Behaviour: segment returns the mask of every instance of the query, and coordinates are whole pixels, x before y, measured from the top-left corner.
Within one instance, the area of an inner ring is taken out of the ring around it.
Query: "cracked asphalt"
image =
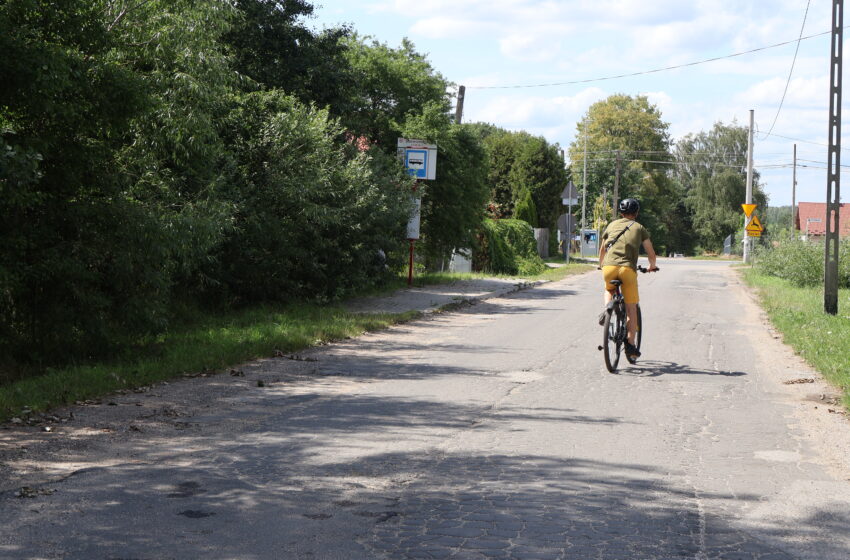
[[[643,357],[636,365],[608,374],[597,348],[602,334],[595,322],[602,300],[598,272],[507,294],[295,356],[262,360],[241,366],[241,374],[187,379],[91,405],[57,412],[75,418],[44,434],[35,426],[0,429],[0,559],[141,559],[404,559],[408,558],[662,560],[847,560],[850,552],[850,421],[822,405],[829,388],[771,332],[732,268],[726,263],[663,259],[660,273],[640,276],[645,332]],[[805,377],[815,382],[785,384]]]

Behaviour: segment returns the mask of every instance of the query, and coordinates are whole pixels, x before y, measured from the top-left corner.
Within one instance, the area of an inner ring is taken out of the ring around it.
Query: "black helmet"
[[[620,201],[618,208],[620,213],[625,214],[637,214],[640,209],[640,204],[636,199],[632,198],[627,198]]]

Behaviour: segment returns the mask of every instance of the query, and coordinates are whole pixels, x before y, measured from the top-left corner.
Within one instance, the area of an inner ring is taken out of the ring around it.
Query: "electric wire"
[[[602,77],[568,81],[536,84],[491,86],[466,86],[466,89],[515,89],[548,87],[579,84],[604,81],[616,79],[656,73],[704,64],[717,61],[741,56],[783,46],[797,42],[798,46],[800,41],[814,38],[829,34],[833,31],[832,30],[823,32],[796,39],[748,50],[730,54],[677,65],[624,74]]]
[[[767,134],[770,134],[773,130],[783,106],[788,90],[792,76],[804,30],[811,0],[808,0],[799,36],[786,83],[780,103],[770,128]]]

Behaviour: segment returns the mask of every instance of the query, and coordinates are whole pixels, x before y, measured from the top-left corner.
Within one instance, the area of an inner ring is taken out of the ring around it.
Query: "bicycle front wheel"
[[[643,328],[642,325],[642,316],[640,307],[638,304],[637,309],[637,323],[636,338],[635,340],[637,349],[640,350],[641,346]]]
[[[622,342],[620,334],[622,329],[622,320],[618,313],[614,312],[609,312],[605,318],[603,330],[604,339],[603,344],[603,350],[606,368],[610,372],[614,372],[617,368],[622,347]]]

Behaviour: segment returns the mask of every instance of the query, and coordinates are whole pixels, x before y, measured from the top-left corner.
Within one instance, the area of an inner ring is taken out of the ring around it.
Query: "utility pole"
[[[830,109],[827,188],[825,252],[824,271],[824,309],[827,314],[836,315],[838,310],[838,275],[839,241],[840,187],[841,114],[842,81],[843,15],[843,0],[833,0],[830,81]]]
[[[749,126],[748,141],[747,164],[746,197],[745,204],[752,204],[753,160],[753,140],[754,118],[754,110],[749,110]],[[751,262],[751,239],[747,234],[746,230],[744,230],[743,261],[748,264]],[[747,220],[745,217],[745,226]]]
[[[797,210],[796,212],[796,190],[797,182],[796,178],[797,158],[797,148],[795,143],[793,146],[793,162],[792,185],[792,201],[791,224],[790,230],[792,239],[796,236],[795,233]]]
[[[616,150],[616,165],[615,180],[613,197],[612,208],[612,213],[614,214],[614,218],[616,218],[616,214],[618,207],[619,185],[621,169],[621,155],[620,150]]]
[[[586,227],[586,220],[585,218],[587,182],[587,120],[585,119],[583,124],[584,126],[584,146],[583,169],[583,183],[582,206],[581,234],[583,237]]]
[[[455,119],[455,124],[461,124],[462,120],[463,110],[465,95],[465,86],[460,84],[458,92],[456,108]]]

